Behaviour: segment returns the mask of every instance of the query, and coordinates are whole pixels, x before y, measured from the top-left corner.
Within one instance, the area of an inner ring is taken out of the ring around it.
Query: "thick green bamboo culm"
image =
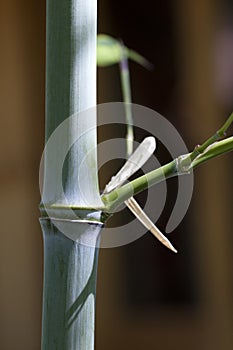
[[[42,350],[94,350],[95,301],[96,279],[98,257],[98,244],[100,232],[102,225],[100,221],[101,211],[94,210],[95,223],[88,220],[92,208],[102,207],[98,186],[96,148],[96,117],[94,113],[90,113],[89,118],[69,118],[70,116],[96,105],[96,38],[97,0],[47,0],[46,79],[46,142],[61,123],[67,119],[69,124],[65,131],[57,142],[54,152],[45,153],[44,160],[44,183],[41,206],[42,217],[40,221],[43,233],[44,245],[44,277],[42,343]],[[70,145],[83,133],[81,143],[73,145],[68,154],[64,166],[63,181],[64,195],[57,190],[57,172],[60,153],[64,145]],[[76,221],[67,219],[67,204],[78,209],[79,216]],[[77,177],[79,166],[84,160],[89,171],[77,181]],[[66,235],[66,224],[75,226],[75,234],[71,237]],[[46,211],[51,207],[55,208],[53,212],[54,219],[49,218]],[[91,149],[91,155],[86,159],[86,152]],[[81,190],[85,195],[84,199],[81,194]],[[63,224],[62,230],[58,224]]]
[[[46,141],[48,141],[54,131],[67,118],[89,108],[96,106],[96,40],[97,34],[96,30],[97,14],[97,0],[47,0],[47,21],[46,68]],[[71,205],[82,208],[90,204],[97,208],[101,205],[98,186],[96,147],[96,117],[94,112],[89,113],[88,118],[74,118],[69,120],[69,125],[60,137],[53,154],[45,154],[45,169],[43,199],[43,204],[48,206],[56,203],[62,206]],[[57,191],[58,187],[56,181],[58,159],[64,145],[70,145],[82,135],[82,139],[79,144],[75,143],[68,154],[64,167],[63,186],[66,199]],[[79,166],[83,161],[87,162],[88,172],[77,181]],[[91,151],[86,159],[87,150]],[[80,195],[85,192],[85,199]]]
[[[98,260],[98,249],[94,249],[98,243],[100,236],[101,225],[91,224],[87,225],[83,225],[83,231],[77,227],[78,236],[76,241],[69,239],[47,218],[42,218],[41,222],[44,238],[44,290],[43,313],[42,342],[42,350],[81,350],[85,349],[90,350],[94,349],[95,302],[96,294],[96,280]],[[91,236],[91,240],[92,246],[87,246],[82,243],[82,240],[85,235]]]

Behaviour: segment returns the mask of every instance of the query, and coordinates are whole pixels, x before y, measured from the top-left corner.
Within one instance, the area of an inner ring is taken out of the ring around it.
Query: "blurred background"
[[[149,233],[129,246],[100,250],[97,296],[97,315],[96,350],[152,349],[229,350],[233,348],[233,273],[232,200],[233,190],[232,175],[233,154],[228,154],[197,169],[195,173],[195,187],[191,205],[181,225],[169,236],[179,251],[178,255],[172,254],[154,240]],[[45,47],[45,1],[13,0],[0,0],[0,106],[1,110],[0,157],[1,165],[0,180],[0,350],[40,350],[43,253],[43,244],[38,219],[39,215],[38,204],[40,200],[38,184],[38,168],[44,143]],[[123,39],[126,45],[138,51],[155,65],[152,73],[130,62],[134,102],[154,109],[171,121],[180,133],[190,149],[214,133],[233,109],[233,0],[166,0],[121,0],[115,1],[99,0],[99,31]],[[98,70],[98,102],[121,101],[120,83],[117,66]],[[177,184],[175,179],[168,186],[170,199],[158,224],[163,229],[166,225],[174,200]],[[169,160],[161,153],[160,163]],[[101,177],[101,188],[106,179]]]

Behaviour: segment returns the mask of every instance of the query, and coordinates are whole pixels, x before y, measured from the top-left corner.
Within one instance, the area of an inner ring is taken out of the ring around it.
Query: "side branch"
[[[226,153],[233,151],[233,136],[226,139],[213,143],[206,148],[204,152],[200,154],[192,161],[190,157],[192,153],[180,156],[171,162],[138,178],[114,190],[109,193],[102,196],[102,199],[105,205],[105,211],[110,213],[114,212],[116,208],[131,197],[158,183],[167,179],[175,176],[188,174],[194,169],[201,164],[211,159]]]

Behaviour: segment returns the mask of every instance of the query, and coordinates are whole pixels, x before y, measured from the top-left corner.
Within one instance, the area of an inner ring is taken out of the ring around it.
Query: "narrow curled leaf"
[[[106,186],[104,192],[105,194],[110,192],[116,188],[122,185],[126,180],[140,169],[150,157],[153,153],[155,150],[156,146],[156,142],[154,137],[150,136],[150,137],[145,138],[135,151],[126,162],[124,165],[115,176],[113,176],[109,183]]]
[[[97,37],[97,65],[101,67],[104,67],[113,65],[121,62],[122,58],[122,42],[117,40],[114,38],[108,35],[103,34],[99,34]],[[143,66],[150,69],[152,68],[152,65],[142,56],[133,50],[129,49],[128,48],[124,46],[125,48],[125,53],[128,59],[130,59]]]

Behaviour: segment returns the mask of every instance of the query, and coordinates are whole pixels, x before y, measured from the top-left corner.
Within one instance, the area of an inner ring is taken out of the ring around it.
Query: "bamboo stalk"
[[[85,224],[81,226],[75,223],[77,227],[77,240],[73,241],[60,232],[50,219],[46,218],[42,218],[41,223],[44,239],[44,289],[43,312],[42,345],[42,350],[94,350],[94,344],[95,307],[96,287],[96,282],[98,259],[98,243],[100,235],[101,225],[91,224]],[[85,245],[85,236],[89,236],[89,246]]]
[[[95,291],[98,257],[98,243],[102,225],[100,221],[101,211],[96,209],[102,206],[98,185],[96,147],[96,116],[94,112],[88,113],[88,118],[68,118],[96,105],[96,35],[97,0],[47,0],[47,33],[46,56],[46,142],[48,143],[61,123],[67,123],[51,151],[46,150],[44,158],[44,183],[41,206],[42,217],[40,221],[43,233],[44,243],[44,284],[43,305],[42,350],[94,350]],[[64,145],[72,147],[67,155],[63,170],[63,189],[58,182],[57,172],[59,168]],[[67,207],[74,207],[79,209],[79,218],[75,221],[67,219]],[[78,177],[78,173],[81,162],[87,170],[85,176]],[[48,218],[46,211],[52,207],[54,218]],[[95,223],[89,216],[94,211]],[[73,143],[81,136],[79,143]],[[72,234],[69,232],[72,224]]]
[[[88,119],[77,114],[87,109],[96,106],[96,36],[97,0],[47,0],[47,33],[46,56],[46,143],[61,123],[67,120],[68,125],[64,128],[54,148],[49,154],[45,154],[45,165],[44,186],[42,198],[43,205],[48,206],[57,203],[60,207],[68,205],[79,207],[98,207],[102,205],[99,193],[97,172],[96,139],[96,117],[94,109],[88,115]],[[63,172],[63,184],[65,197],[61,192],[56,181],[59,164],[59,157],[65,146],[72,146],[65,162]],[[79,165],[84,162],[88,170],[86,176],[78,177]],[[68,118],[76,113],[77,118]],[[85,198],[80,194],[85,192]],[[74,143],[79,138],[79,142]]]

